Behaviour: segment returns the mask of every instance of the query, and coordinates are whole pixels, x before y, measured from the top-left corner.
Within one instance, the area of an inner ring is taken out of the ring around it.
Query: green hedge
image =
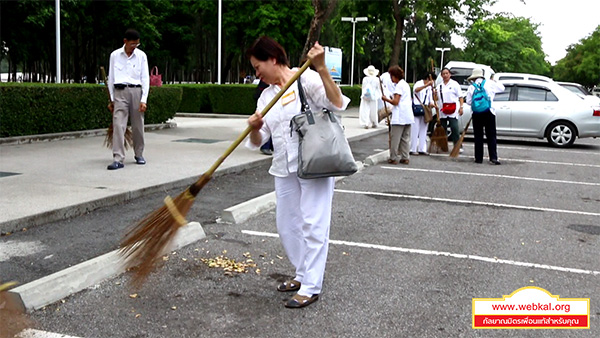
[[[100,85],[86,84],[51,84],[29,83],[0,83],[0,137],[20,136],[107,128],[111,122],[111,116],[106,107],[108,102],[106,88]],[[165,85],[161,87],[151,87],[148,99],[148,108],[145,119],[146,124],[163,123],[174,117],[176,112],[252,115],[256,106],[254,95],[257,85],[182,84],[184,85]],[[351,99],[350,107],[359,106],[361,89],[357,86],[341,86],[342,92]]]
[[[85,84],[51,84],[29,83],[2,83],[0,87],[0,137],[6,137],[65,132],[107,128],[113,119],[107,108],[108,96],[105,87],[99,85]],[[181,101],[181,88],[165,86],[159,88],[151,87],[148,102],[148,111],[146,112],[145,123],[150,124],[163,123],[174,116]]]

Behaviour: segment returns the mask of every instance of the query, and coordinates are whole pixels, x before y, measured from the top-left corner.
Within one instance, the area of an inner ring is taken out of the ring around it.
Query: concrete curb
[[[389,157],[389,150],[386,150],[379,153],[369,156],[365,159],[364,164],[369,166],[376,165],[380,163],[386,162]]]
[[[57,133],[41,134],[0,138],[0,145],[14,145],[31,143],[44,142],[91,137],[107,135],[107,128],[104,129],[98,129],[68,132]],[[145,131],[152,131],[177,127],[176,123],[167,122],[160,124],[152,124],[144,126]]]
[[[250,218],[261,214],[268,211],[273,210],[276,206],[276,195],[274,191],[223,210],[220,221],[235,224],[244,222]],[[365,167],[363,162],[357,161],[358,168],[358,172],[362,171]],[[345,178],[346,177],[335,177],[336,182]]]
[[[47,305],[120,274],[125,271],[123,257],[119,254],[119,250],[114,250],[108,253],[39,279],[12,289],[8,293],[12,296],[16,297],[22,304],[24,309],[29,312],[39,309]],[[206,237],[205,233],[199,222],[190,222],[179,230],[173,241],[170,250],[176,250]]]

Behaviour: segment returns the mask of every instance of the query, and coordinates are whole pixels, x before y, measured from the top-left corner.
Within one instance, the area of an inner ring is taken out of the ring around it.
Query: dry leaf
[[[129,297],[132,298],[137,298],[138,296],[138,294],[136,293],[132,294],[130,294]]]

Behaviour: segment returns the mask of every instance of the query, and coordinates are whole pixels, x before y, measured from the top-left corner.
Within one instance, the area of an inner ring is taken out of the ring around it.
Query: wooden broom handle
[[[216,170],[220,165],[237,147],[247,136],[252,131],[252,127],[248,126],[244,132],[234,141],[220,158],[204,173],[197,183],[200,183],[204,177],[210,177]],[[261,116],[265,116],[273,106],[289,88],[311,64],[311,60],[307,60],[301,67],[288,81],[262,111]]]

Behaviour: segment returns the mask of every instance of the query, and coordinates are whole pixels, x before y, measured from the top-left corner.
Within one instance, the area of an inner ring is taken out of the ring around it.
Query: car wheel
[[[576,137],[576,131],[574,126],[570,122],[553,122],[548,129],[546,136],[548,141],[552,146],[557,147],[568,147],[572,146],[575,141]]]

